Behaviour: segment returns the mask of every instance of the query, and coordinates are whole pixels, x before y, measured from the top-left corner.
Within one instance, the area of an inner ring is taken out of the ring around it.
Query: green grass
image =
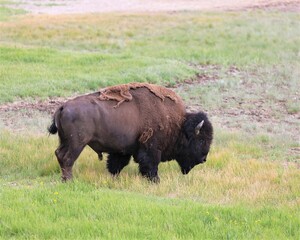
[[[174,79],[181,79],[185,77],[192,77],[196,71],[192,68],[185,64],[175,60],[167,59],[135,58],[124,55],[114,55],[90,53],[85,54],[69,52],[61,52],[57,50],[45,49],[12,49],[4,47],[0,49],[1,55],[4,59],[0,68],[0,72],[2,85],[0,92],[1,97],[0,102],[11,101],[17,97],[21,98],[38,97],[44,98],[50,96],[62,96],[71,95],[75,93],[98,90],[100,88],[108,85],[135,81],[139,82],[144,81],[155,83],[166,83],[174,81]]]
[[[138,175],[138,166],[131,162],[122,172],[118,178],[112,178],[106,170],[105,161],[97,161],[97,155],[87,147],[74,165],[74,181],[63,185],[60,181],[60,169],[54,154],[57,143],[57,136],[47,137],[46,128],[51,118],[48,114],[22,108],[19,112],[8,110],[0,112],[0,239],[267,239],[298,239],[300,234],[300,185],[298,128],[299,100],[299,13],[253,11],[249,12],[206,13],[192,12],[129,14],[102,14],[45,16],[18,16],[6,6],[0,8],[0,103],[18,100],[36,100],[42,98],[74,95],[96,90],[104,86],[135,81],[156,83],[170,85],[203,76],[212,79],[189,85],[183,85],[176,89],[188,105],[197,106],[209,112],[215,128],[215,137],[207,163],[196,167],[186,176],[182,175],[175,161],[159,165],[160,185],[152,184]],[[255,114],[263,120],[256,122]]]
[[[1,206],[0,235],[3,239],[11,238],[16,239],[81,239],[85,238],[94,239],[209,239],[295,239],[300,235],[299,228],[300,221],[297,213],[288,209],[279,209],[272,207],[261,209],[253,209],[246,207],[213,206],[201,204],[193,201],[170,199],[140,195],[135,193],[105,189],[98,189],[80,182],[75,182],[67,185],[60,184],[44,185],[37,183],[30,185],[4,186],[0,191]]]
[[[33,16],[20,18],[12,22],[5,22],[0,24],[0,79],[1,83],[0,102],[12,101],[19,98],[58,96],[68,96],[75,92],[81,93],[96,90],[100,87],[132,81],[145,81],[167,85],[171,85],[194,76],[201,71],[190,63],[203,64],[215,64],[223,66],[237,65],[244,69],[278,65],[287,62],[295,69],[297,68],[298,50],[300,43],[298,36],[299,30],[299,15],[282,13],[263,13],[259,12],[249,13],[194,13],[188,12],[172,14],[118,14],[54,16]],[[296,111],[292,105],[289,111]],[[278,71],[284,71],[284,67],[280,67]],[[260,76],[264,78],[268,74]]]
[[[17,9],[8,7],[11,5],[10,1],[2,0],[0,0],[0,22],[5,21],[7,21],[17,16],[22,15],[26,12],[22,9]]]
[[[255,138],[239,139],[235,136],[219,131],[207,164],[195,167],[189,175],[183,176],[175,162],[161,164],[159,170],[162,182],[158,185],[150,183],[138,174],[137,165],[132,163],[124,169],[118,178],[112,178],[105,168],[105,162],[98,161],[96,154],[87,147],[74,166],[74,181],[66,184],[60,183],[60,171],[53,152],[57,143],[56,137],[34,136],[22,136],[5,132],[1,134],[0,143],[1,162],[0,175],[0,238],[27,239],[55,239],[59,238],[74,239],[90,238],[113,239],[139,239],[143,238],[154,239],[216,239],[228,238],[233,239],[295,239],[299,236],[300,222],[299,215],[300,207],[299,203],[300,175],[296,164],[292,162],[283,162],[275,160],[286,154],[285,146],[281,146],[283,153],[276,152],[273,148],[267,149],[261,145],[269,140],[263,137]]]
[[[150,184],[138,174],[138,166],[133,162],[125,168],[119,178],[113,179],[106,169],[105,161],[98,161],[95,153],[87,147],[77,161],[74,170],[75,179],[97,187],[109,188],[137,192],[145,194],[151,194],[162,197],[171,197],[189,199],[193,199],[203,203],[228,204],[244,204],[250,206],[268,206],[276,202],[277,206],[287,206],[296,207],[298,203],[297,195],[299,195],[300,184],[299,171],[297,167],[298,162],[291,156],[287,157],[289,149],[293,147],[293,143],[276,143],[262,136],[254,137],[246,136],[240,137],[236,134],[229,134],[218,129],[216,138],[207,163],[196,167],[188,176],[181,175],[178,165],[175,161],[160,164],[159,171],[161,178],[161,184],[157,185]],[[0,177],[7,182],[19,182],[28,181],[33,182],[38,178],[46,178],[46,181],[60,180],[60,169],[54,154],[57,143],[57,137],[33,136],[26,137],[5,132],[1,135],[0,144],[1,162]],[[269,140],[273,144],[266,144]]]
[[[267,14],[258,12],[250,13],[226,13],[222,14],[192,13],[165,14],[112,14],[69,16],[52,16],[23,18],[13,23],[3,24],[2,28],[3,32],[2,41],[11,41],[28,46],[48,46],[52,48],[67,49],[78,51],[96,51],[100,53],[122,53],[159,58],[173,58],[206,62],[226,64],[269,64],[276,63],[286,56],[297,58],[299,40],[298,35],[299,27],[297,23],[299,19],[298,14],[274,13]],[[283,31],[287,34],[279,34]],[[277,51],[269,51],[274,48]]]

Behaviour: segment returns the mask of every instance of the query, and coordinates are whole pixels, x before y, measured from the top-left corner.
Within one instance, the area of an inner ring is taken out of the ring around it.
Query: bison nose
[[[181,170],[182,174],[186,175],[187,174],[189,173],[190,169],[188,167],[187,169],[183,168]]]
[[[202,156],[200,163],[205,163],[206,161],[206,156],[204,156],[203,158]]]

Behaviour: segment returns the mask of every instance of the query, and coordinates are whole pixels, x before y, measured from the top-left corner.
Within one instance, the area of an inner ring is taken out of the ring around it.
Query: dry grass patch
[[[96,154],[87,148],[82,155],[77,161],[75,169],[75,177],[80,181],[85,181],[102,188],[108,188],[124,190],[142,193],[148,195],[153,195],[174,198],[191,199],[203,203],[211,203],[221,205],[244,204],[254,206],[266,206],[276,204],[276,206],[288,206],[292,208],[298,206],[299,200],[298,196],[300,187],[299,163],[288,163],[279,161],[270,161],[270,156],[263,153],[263,149],[258,145],[253,146],[248,150],[240,147],[233,139],[229,146],[214,146],[207,163],[195,167],[187,176],[183,176],[180,172],[176,162],[162,163],[159,167],[159,172],[161,179],[160,185],[151,184],[138,175],[138,165],[133,162],[123,170],[118,178],[112,178],[105,168],[105,162],[98,162]]]
[[[145,14],[122,14],[110,13],[112,14],[60,15],[39,15],[25,16],[14,22],[6,22],[0,23],[0,28],[3,33],[1,37],[2,41],[7,42],[11,40],[29,45],[43,45],[67,49],[86,50],[102,50],[104,49],[117,50],[123,49],[133,44],[138,44],[143,42],[147,37],[152,38],[156,36],[162,36],[161,34],[171,28],[185,28],[182,22],[186,24],[194,24],[198,25],[217,24],[221,19],[221,17],[204,15],[204,16],[187,15],[183,14],[178,15],[151,13],[145,17]]]

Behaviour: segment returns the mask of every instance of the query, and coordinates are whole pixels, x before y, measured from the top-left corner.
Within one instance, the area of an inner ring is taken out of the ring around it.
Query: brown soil
[[[65,98],[59,98],[57,99],[41,100],[34,102],[21,101],[17,101],[12,103],[1,104],[0,107],[0,111],[2,114],[6,112],[18,112],[22,110],[24,112],[31,110],[43,112],[45,112],[49,114],[53,114],[58,107],[63,103],[69,99]]]

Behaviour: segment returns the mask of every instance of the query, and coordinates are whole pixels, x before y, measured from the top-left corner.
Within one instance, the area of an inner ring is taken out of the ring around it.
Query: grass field
[[[0,92],[0,102],[12,101],[19,97],[23,98],[57,96],[69,95],[75,92],[84,92],[94,90],[104,86],[133,81],[148,81],[154,83],[173,84],[177,81],[193,77],[199,70],[191,64],[217,64],[225,67],[234,65],[242,67],[255,69],[268,66],[266,76],[273,70],[271,66],[280,65],[282,72],[291,62],[294,68],[298,58],[299,34],[299,15],[294,14],[268,13],[223,13],[179,13],[177,14],[135,14],[127,15],[121,14],[49,16],[20,17],[13,21],[4,22],[0,23],[1,37],[1,63],[0,70],[2,85]],[[286,34],[280,34],[282,30]]]
[[[299,122],[300,107],[299,14],[275,11],[254,11],[209,13],[195,12],[125,14],[44,15],[25,15],[23,10],[12,10],[7,5],[0,8],[0,219],[0,239],[268,239],[300,239],[300,193]],[[76,162],[74,168],[74,181],[66,184],[60,183],[60,169],[53,153],[57,144],[57,137],[47,137],[46,128],[52,118],[48,113],[26,108],[16,111],[4,107],[15,101],[37,102],[94,91],[105,86],[133,81],[146,81],[173,87],[189,106],[206,110],[209,114],[215,127],[215,138],[207,163],[196,167],[187,176],[183,176],[175,162],[164,163],[159,166],[161,181],[159,185],[150,183],[139,175],[137,165],[131,162],[117,178],[112,178],[107,172],[104,161],[98,161],[96,154],[87,148]]]

